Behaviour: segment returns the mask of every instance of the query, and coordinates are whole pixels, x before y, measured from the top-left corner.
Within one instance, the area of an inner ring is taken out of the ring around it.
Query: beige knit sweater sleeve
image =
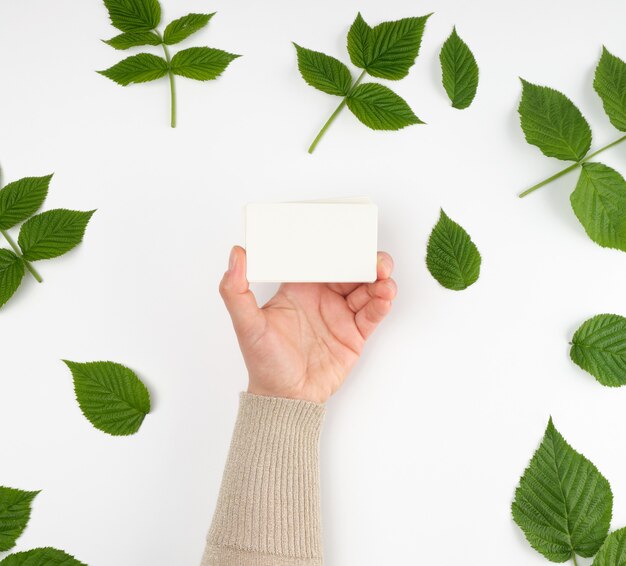
[[[202,566],[322,566],[322,551],[320,527],[319,478],[319,438],[325,410],[323,405],[305,401],[259,396],[241,393],[239,411],[213,520],[208,536]]]

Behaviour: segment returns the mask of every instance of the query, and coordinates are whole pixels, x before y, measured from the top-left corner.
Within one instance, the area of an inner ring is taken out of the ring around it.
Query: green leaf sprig
[[[15,553],[8,556],[0,562],[0,566],[87,566],[86,564],[78,560],[64,551],[49,547],[44,547]]]
[[[201,81],[213,80],[220,76],[232,61],[241,56],[218,49],[206,47],[194,47],[182,50],[170,57],[169,46],[179,43],[206,26],[216,13],[205,14],[191,13],[169,23],[162,34],[157,28],[161,22],[161,7],[158,0],[104,0],[112,25],[123,33],[104,42],[118,50],[142,46],[161,46],[165,58],[148,53],[142,53],[128,57],[107,70],[97,71],[122,86],[156,80],[168,76],[170,85],[170,99],[171,105],[170,122],[172,129],[177,125],[175,75]]]
[[[592,566],[621,566],[626,563],[626,527],[610,533],[593,561]]]
[[[341,102],[314,139],[308,150],[311,154],[327,130],[345,106],[364,124],[373,130],[398,130],[410,125],[423,123],[414,113],[406,101],[387,87],[377,83],[360,84],[366,75],[389,80],[400,80],[406,76],[418,55],[426,23],[431,14],[382,23],[371,28],[359,13],[349,31],[347,38],[347,48],[352,63],[363,71],[354,81],[349,68],[337,59],[323,53],[306,49],[295,43],[299,70],[304,80],[311,86],[325,93],[341,97]]]
[[[24,531],[30,518],[31,512],[31,505],[34,499],[40,492],[38,491],[26,491],[0,486],[0,552],[4,552],[9,550],[15,546],[17,540]]]
[[[8,184],[0,190],[0,233],[8,243],[12,249],[0,249],[0,308],[10,299],[20,286],[26,270],[40,283],[44,280],[31,262],[58,257],[73,249],[82,241],[86,227],[95,210],[85,212],[62,209],[56,209],[37,214],[47,196],[51,175],[41,177],[27,177]],[[22,222],[16,244],[9,231]]]
[[[523,197],[576,169],[580,169],[579,180],[570,198],[572,208],[589,237],[600,246],[626,251],[626,182],[619,172],[599,162],[591,162],[592,158],[626,140],[624,135],[590,154],[592,134],[588,123],[578,108],[562,93],[549,87],[534,85],[522,79],[523,91],[519,109],[521,123],[527,142],[538,147],[544,155],[573,163],[559,172],[536,184],[519,195]],[[603,103],[604,109],[612,124],[620,131],[626,132],[626,63],[604,48],[596,69],[593,86]]]
[[[615,314],[600,314],[589,319],[582,324],[572,337],[570,353],[571,360],[577,365],[595,377],[603,386],[616,387],[626,385],[626,318]]]
[[[443,287],[453,290],[464,290],[478,280],[480,274],[481,256],[476,246],[465,229],[448,217],[442,208],[439,220],[433,229],[428,240],[426,261],[427,267],[431,274]]]
[[[120,364],[108,361],[81,363],[64,360],[73,375],[76,398],[83,413],[93,426],[102,431],[115,436],[123,436],[135,434],[139,429],[146,415],[150,412],[151,406],[149,393],[147,388],[132,370]]]
[[[36,491],[26,491],[0,486],[0,552],[8,551],[15,547],[17,540],[26,528],[31,516],[31,506],[34,499],[40,492]],[[0,566],[87,566],[63,551],[47,547],[12,554],[0,561]]]
[[[473,54],[467,45],[459,36],[454,26],[452,33],[445,42],[440,53],[440,60],[442,71],[442,83],[451,102],[453,107],[457,109],[464,109],[470,106],[476,95],[479,78],[479,69]]]
[[[513,519],[521,529],[532,547],[552,562],[565,562],[570,560],[577,566],[577,556],[589,558],[598,552],[607,538],[612,517],[613,497],[610,484],[593,463],[572,448],[558,431],[550,419],[542,442],[520,480],[512,506]],[[603,566],[608,563],[600,562]]]

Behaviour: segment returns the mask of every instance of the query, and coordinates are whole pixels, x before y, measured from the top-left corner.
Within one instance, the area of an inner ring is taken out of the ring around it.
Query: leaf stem
[[[330,117],[319,132],[308,149],[308,153],[312,154],[321,139],[325,133],[337,116],[341,111],[347,103],[347,99],[352,93],[356,87],[360,84],[366,73],[365,69],[361,74],[351,86],[348,92],[336,109],[331,115]]]
[[[171,127],[174,128],[176,127],[177,114],[176,111],[176,97],[175,78],[171,68],[171,59],[168,47],[164,42],[160,33],[156,29],[155,32],[158,36],[161,42],[161,45],[163,49],[168,67],[168,73],[170,85],[171,111]]]
[[[574,553],[572,553],[572,558],[574,566],[578,566],[578,563],[576,558],[576,554]]]
[[[595,156],[612,147],[626,140],[626,135],[625,135],[592,153],[579,161],[574,163],[566,168],[524,191],[518,197],[522,198],[544,186],[566,174],[580,166]]]
[[[43,283],[43,279],[36,269],[32,265],[31,263],[24,259],[20,249],[12,238],[6,230],[0,230],[0,232],[4,237],[12,248],[15,253],[22,261],[27,269],[31,274],[39,283]]]

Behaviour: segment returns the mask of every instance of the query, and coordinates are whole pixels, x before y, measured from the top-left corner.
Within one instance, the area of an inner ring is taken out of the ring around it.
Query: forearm
[[[324,405],[304,401],[257,396],[241,393],[239,411],[212,525],[209,532],[202,566],[322,566],[319,500],[319,437],[324,414]]]

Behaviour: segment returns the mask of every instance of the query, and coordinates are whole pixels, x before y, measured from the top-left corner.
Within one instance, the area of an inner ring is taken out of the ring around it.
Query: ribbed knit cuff
[[[322,566],[319,497],[319,438],[325,410],[324,406],[306,401],[259,396],[241,393],[240,406],[214,517],[208,538],[202,566]]]

